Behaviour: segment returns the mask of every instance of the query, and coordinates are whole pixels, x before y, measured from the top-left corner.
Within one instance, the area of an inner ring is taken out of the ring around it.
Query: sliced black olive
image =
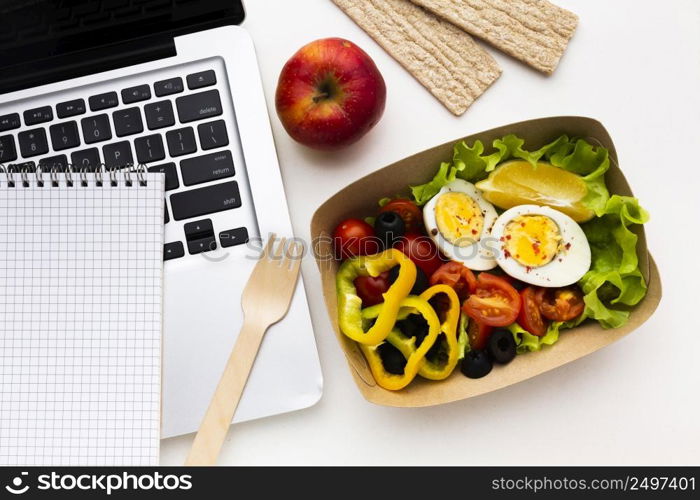
[[[506,364],[512,361],[516,355],[516,343],[511,331],[500,329],[493,332],[489,340],[487,349],[492,359],[497,363]]]
[[[405,370],[406,360],[401,352],[395,347],[386,341],[385,343],[376,348],[382,360],[382,363],[386,371],[392,374],[399,375],[403,375]]]
[[[416,268],[416,280],[414,285],[410,293],[412,295],[419,295],[427,289],[429,288],[429,284],[428,279],[424,272],[420,268]],[[400,266],[395,266],[389,270],[389,283],[390,285],[394,283],[398,277],[400,269]]]
[[[375,234],[383,243],[385,248],[391,248],[395,242],[405,235],[405,223],[398,213],[390,211],[379,213],[376,218],[374,226]]]
[[[411,314],[404,320],[397,322],[397,325],[404,336],[409,337],[416,337],[416,347],[419,347],[422,342],[429,332],[429,325],[422,315],[418,314]]]
[[[440,293],[433,296],[429,301],[429,303],[433,308],[437,314],[441,325],[446,321],[447,315],[452,304],[450,298],[446,294]]]
[[[400,266],[396,265],[389,270],[389,276],[388,280],[390,285],[394,285],[393,284],[398,278],[400,270]]]
[[[433,363],[437,365],[443,365],[447,362],[449,358],[448,353],[448,347],[446,341],[445,335],[441,333],[431,348],[426,354],[426,359]]]
[[[472,350],[467,353],[462,361],[461,370],[466,377],[474,379],[482,378],[490,373],[492,369],[492,363],[487,353],[483,350]]]
[[[425,273],[421,269],[417,267],[416,279],[414,286],[411,291],[411,295],[419,295],[429,288],[429,282],[427,277]]]

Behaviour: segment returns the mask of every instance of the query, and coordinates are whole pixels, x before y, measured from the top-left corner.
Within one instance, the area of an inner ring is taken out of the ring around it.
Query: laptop
[[[292,229],[253,44],[243,27],[244,8],[240,0],[0,0],[0,164],[16,172],[115,169],[141,165],[166,176],[165,212],[162,437],[170,437],[196,431],[207,408],[242,323],[241,292],[254,265],[257,251],[270,235],[292,236]],[[244,421],[309,407],[321,398],[322,377],[303,283],[300,279],[288,316],[269,330],[233,422]]]

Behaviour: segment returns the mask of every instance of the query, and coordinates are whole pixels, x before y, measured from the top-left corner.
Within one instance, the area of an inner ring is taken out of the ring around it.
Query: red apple
[[[383,116],[386,99],[386,86],[383,78],[372,59],[361,49],[351,42],[337,37],[315,41],[300,49],[285,65],[280,76],[276,96],[276,108],[282,124],[293,139],[309,147],[322,150],[336,150],[355,143],[373,128]]]

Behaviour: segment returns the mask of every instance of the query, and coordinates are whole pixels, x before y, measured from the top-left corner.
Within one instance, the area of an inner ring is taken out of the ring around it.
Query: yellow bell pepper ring
[[[443,380],[450,376],[459,362],[460,351],[458,341],[458,327],[461,309],[461,305],[458,297],[454,289],[446,285],[442,284],[431,287],[419,296],[427,301],[440,294],[445,294],[449,301],[449,307],[446,312],[444,320],[441,326],[441,330],[442,336],[438,336],[437,342],[441,342],[447,357],[446,359],[432,360],[428,356],[418,375],[426,379],[435,380]],[[393,344],[392,339],[387,340]],[[399,346],[394,345],[400,350]]]
[[[395,325],[402,301],[408,296],[416,280],[416,266],[408,257],[398,250],[390,249],[378,254],[358,257],[345,261],[340,267],[336,276],[336,291],[338,299],[338,321],[340,329],[346,336],[361,344],[375,346],[384,341]],[[399,274],[397,279],[383,296],[384,301],[374,324],[366,332],[363,327],[362,312],[362,300],[358,295],[353,281],[360,276],[370,276],[374,277],[396,266],[400,266]]]
[[[443,380],[450,376],[459,362],[460,350],[458,338],[458,328],[460,317],[460,304],[459,299],[454,289],[446,285],[436,285],[422,293],[420,297],[427,301],[440,294],[445,294],[449,301],[449,307],[446,312],[440,331],[444,335],[438,337],[436,342],[440,342],[444,352],[447,357],[434,360],[427,357],[424,364],[419,373],[421,377],[431,380]],[[394,329],[387,338],[388,342],[398,349],[407,360],[415,350],[415,337],[406,337],[399,329]],[[408,315],[406,310],[402,309],[399,314],[399,320],[403,319]]]
[[[395,391],[403,389],[411,383],[425,363],[425,355],[432,347],[438,336],[441,327],[439,318],[430,304],[424,298],[413,296],[408,296],[399,303],[402,309],[407,308],[421,314],[428,324],[429,330],[427,335],[417,349],[415,345],[415,338],[408,339],[409,347],[412,347],[412,352],[408,357],[402,374],[396,374],[388,372],[385,367],[379,351],[382,344],[373,346],[360,344],[361,349],[367,360],[371,371],[378,385],[385,389]],[[384,312],[376,309],[380,315]],[[399,333],[394,329],[392,333]]]

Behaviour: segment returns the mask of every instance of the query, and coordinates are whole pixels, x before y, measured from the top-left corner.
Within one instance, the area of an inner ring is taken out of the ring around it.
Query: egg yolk
[[[551,218],[541,215],[523,215],[515,218],[507,224],[504,233],[504,247],[507,256],[512,258],[524,266],[532,268],[544,266],[553,260],[560,251],[562,239],[558,225]]]
[[[435,209],[436,222],[439,231],[446,240],[458,247],[468,247],[480,239],[484,226],[484,214],[476,201],[465,193],[457,192],[445,193],[438,199]]]

